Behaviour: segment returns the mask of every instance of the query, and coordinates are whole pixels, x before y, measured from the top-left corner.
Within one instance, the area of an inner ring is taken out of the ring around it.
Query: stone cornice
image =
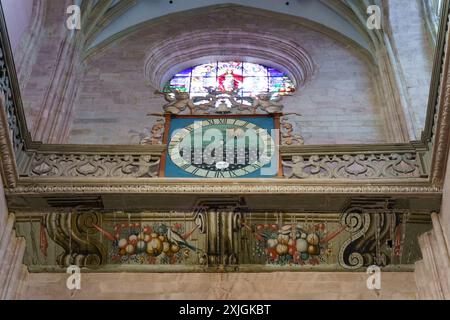
[[[433,145],[432,151],[431,170],[431,183],[439,185],[443,185],[449,149],[450,139],[450,72],[450,53],[448,50],[448,46],[450,34],[447,33],[448,27],[448,18],[449,4],[447,0],[445,4],[447,27],[446,29],[441,29],[440,37],[439,41],[441,46],[440,51],[444,54],[442,66],[437,70],[435,65],[433,79],[437,79],[439,73],[439,86],[432,85],[432,88],[436,87],[437,93],[435,97],[433,91],[430,96],[430,103],[429,108],[436,111],[433,113],[428,113],[427,123],[434,123],[434,125],[429,125],[425,128],[431,128],[430,134]],[[436,101],[437,108],[433,105],[431,101]],[[441,50],[443,46],[446,50]],[[439,54],[435,55],[438,59]]]
[[[197,179],[149,179],[138,181],[125,181],[112,183],[109,179],[101,179],[87,183],[81,179],[65,180],[58,183],[43,180],[39,183],[29,181],[14,188],[6,190],[8,195],[47,194],[116,194],[120,193],[129,194],[155,193],[160,194],[213,194],[217,195],[242,194],[346,194],[390,194],[394,195],[407,194],[425,194],[436,195],[442,192],[441,188],[420,180],[401,184],[395,181],[386,180],[380,183],[353,181],[323,181],[319,183],[311,181],[288,180],[282,179],[276,180],[244,179],[237,180]]]

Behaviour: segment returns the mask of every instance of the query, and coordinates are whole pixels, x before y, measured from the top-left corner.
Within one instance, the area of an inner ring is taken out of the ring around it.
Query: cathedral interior
[[[0,299],[332,299],[450,299],[450,173],[447,169],[450,142],[450,103],[449,0],[237,0],[0,0]],[[373,272],[382,274],[380,283],[366,281]]]

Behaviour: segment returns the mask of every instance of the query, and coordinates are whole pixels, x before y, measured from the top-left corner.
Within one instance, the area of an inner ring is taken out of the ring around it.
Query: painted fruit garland
[[[307,230],[299,224],[292,224],[280,226],[276,224],[257,224],[253,226],[256,240],[256,246],[255,250],[258,255],[267,259],[268,263],[275,264],[312,264],[310,265],[320,264],[322,258],[321,254],[325,251],[326,244],[321,243],[321,239],[326,237],[324,223],[314,225]]]
[[[179,235],[185,232],[182,224],[176,222],[172,227],[165,224],[143,225],[139,223],[123,223],[121,224],[116,224],[114,228],[114,239],[110,253],[111,261],[118,263],[157,264],[172,264],[181,263],[184,259],[188,258],[192,247],[185,242],[179,242],[169,239],[168,234],[176,234],[182,239]]]

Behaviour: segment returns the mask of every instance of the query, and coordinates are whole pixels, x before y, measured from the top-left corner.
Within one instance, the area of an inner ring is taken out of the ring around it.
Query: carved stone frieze
[[[136,156],[128,155],[76,154],[35,154],[30,166],[29,175],[33,177],[37,176],[42,177],[90,177],[97,178],[102,177],[121,178],[126,177],[145,178],[151,178],[157,176],[160,159],[149,155],[140,155]]]
[[[23,138],[20,131],[20,126],[18,122],[19,121],[16,115],[17,109],[16,111],[17,106],[15,104],[13,100],[13,94],[11,80],[9,76],[9,72],[7,64],[5,57],[4,48],[4,44],[0,42],[0,90],[3,95],[2,107],[5,111],[7,116],[7,121],[9,128],[12,146],[14,151],[16,152],[21,150],[23,146]],[[2,41],[4,39],[0,39]]]
[[[284,177],[292,179],[383,179],[420,178],[419,164],[416,155],[411,153],[393,153],[391,154],[367,154],[345,155],[314,155],[292,156],[291,160],[283,160]],[[32,159],[27,175],[31,177],[91,177],[132,178],[157,177],[160,161],[159,157],[146,155],[133,156],[129,155],[76,154],[50,154],[36,153]]]
[[[409,153],[392,153],[390,154],[359,154],[353,155],[349,154],[339,155],[324,155],[292,156],[292,159],[288,161],[283,161],[284,176],[293,179],[358,179],[401,178],[416,178],[420,177],[419,163],[415,154]]]
[[[0,146],[1,162],[0,166],[5,183],[9,187],[16,187],[17,173],[16,164],[15,160],[13,156],[14,152],[12,149],[11,138],[9,132],[8,122],[3,107],[4,109],[5,100],[4,95],[1,91],[0,94]]]
[[[283,96],[275,93],[262,93],[252,97],[240,97],[238,90],[228,91],[220,91],[209,87],[209,93],[204,97],[191,97],[188,92],[179,92],[175,90],[168,92],[163,92],[157,91],[154,93],[163,95],[167,103],[162,108],[165,113],[178,114],[204,115],[211,114],[252,114],[261,113],[266,114],[281,113],[284,107],[282,103]],[[152,116],[157,114],[148,114]]]

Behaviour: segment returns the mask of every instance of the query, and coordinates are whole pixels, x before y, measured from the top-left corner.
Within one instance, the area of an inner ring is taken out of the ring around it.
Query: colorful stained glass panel
[[[189,92],[192,97],[206,96],[209,88],[224,92],[238,91],[240,96],[244,98],[251,97],[261,93],[267,93],[276,92],[280,94],[289,94],[295,92],[295,87],[291,79],[283,72],[274,68],[252,63],[235,61],[230,61],[226,62],[213,62],[192,67],[177,73],[167,85],[164,90],[176,90]]]
[[[193,68],[190,68],[186,69],[176,74],[174,77],[189,77],[191,76],[191,72]]]
[[[205,64],[197,66],[192,69],[192,76],[195,77],[216,77],[217,73],[217,68],[216,70],[217,63],[208,63],[210,64]]]
[[[174,77],[170,82],[170,87],[171,85],[172,89],[184,92],[190,92],[190,77]]]
[[[268,69],[265,67],[261,65],[250,63],[244,63],[244,69],[243,73],[244,77],[246,76],[250,76],[267,77],[268,75]]]
[[[243,91],[251,93],[252,96],[258,94],[269,91],[268,90],[268,78],[266,77],[244,77],[243,86]]]

